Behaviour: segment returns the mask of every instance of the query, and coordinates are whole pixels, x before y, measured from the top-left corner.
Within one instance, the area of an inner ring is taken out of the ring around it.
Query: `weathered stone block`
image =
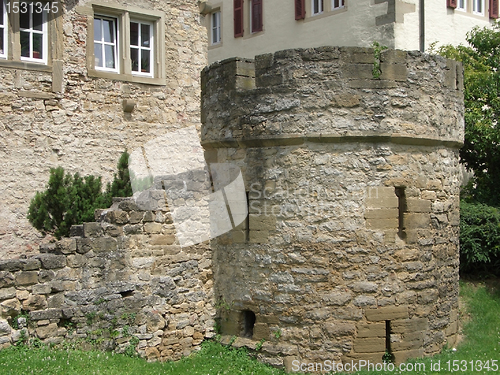
[[[153,222],[149,222],[144,224],[144,229],[145,233],[152,234],[156,234],[161,233],[162,229],[162,225],[159,223]]]
[[[129,213],[129,220],[130,224],[137,224],[141,222],[144,216],[144,211],[133,211]]]
[[[67,265],[70,267],[74,268],[78,268],[84,266],[87,262],[87,257],[83,255],[79,254],[76,254],[72,255],[68,255],[67,258]]]
[[[84,223],[83,226],[83,233],[85,238],[91,238],[98,237],[102,236],[103,233],[102,228],[100,223],[95,222],[92,222],[88,223]]]
[[[390,219],[383,219],[377,218],[367,219],[366,222],[367,229],[371,229],[375,230],[380,229],[386,229],[397,228],[399,224],[399,221],[397,217]]]
[[[22,260],[16,259],[8,259],[10,260],[6,260],[0,261],[0,271],[11,271],[9,272],[18,271],[22,269],[23,269],[24,263]]]
[[[427,200],[413,198],[409,198],[406,200],[407,210],[409,212],[431,213],[431,201]]]
[[[333,101],[337,106],[341,107],[350,108],[355,107],[360,105],[360,96],[355,94],[339,94],[334,96]]]
[[[7,321],[3,319],[0,319],[0,336],[4,336],[10,334],[12,329],[11,328]]]
[[[44,309],[48,306],[47,305],[46,297],[42,295],[30,295],[29,299],[24,300],[22,304],[24,310],[31,311]]]
[[[428,318],[414,318],[412,319],[396,320],[393,322],[391,322],[391,329],[393,333],[399,334],[404,334],[427,330],[429,327]]]
[[[404,224],[407,229],[426,228],[430,225],[431,219],[430,220],[430,215],[426,213],[404,213],[403,218]]]
[[[12,273],[5,271],[0,271],[0,288],[4,288],[9,286],[14,285],[15,279],[14,275]]]
[[[406,319],[409,317],[408,310],[408,306],[388,306],[386,307],[381,307],[374,309],[365,309],[365,316],[367,320],[372,321],[380,321],[402,319]]]
[[[269,238],[269,232],[266,230],[250,230],[249,235],[249,242],[252,243],[267,243]]]
[[[40,262],[38,259],[30,258],[28,259],[26,259],[24,264],[23,269],[25,271],[36,270],[40,269]]]
[[[17,298],[11,298],[13,299],[8,299],[2,302],[1,301],[0,308],[2,316],[14,316],[18,315],[21,311],[21,304]]]
[[[359,353],[377,353],[385,351],[385,338],[359,338],[354,340],[353,344],[353,348],[354,352]]]
[[[357,337],[360,338],[376,338],[374,337],[385,338],[386,336],[386,327],[385,323],[359,323],[357,326]]]
[[[36,321],[44,320],[59,319],[62,317],[62,309],[52,308],[50,309],[38,311],[31,311],[30,314],[30,319]]]
[[[57,249],[63,254],[74,254],[76,251],[77,246],[76,245],[76,239],[72,238],[62,238],[57,244]]]
[[[77,252],[81,254],[84,254],[88,252],[93,249],[93,239],[89,238],[78,238],[76,239],[77,247]]]
[[[369,197],[366,199],[366,203],[367,207],[372,208],[378,208],[397,209],[398,207],[399,202],[398,198],[394,195],[393,197],[379,197],[381,198],[373,197]]]
[[[255,323],[253,330],[253,334],[252,338],[255,340],[259,340],[264,339],[268,340],[270,335],[270,332],[268,324],[264,323]]]
[[[43,340],[49,337],[53,337],[57,334],[57,330],[58,328],[56,323],[52,323],[46,326],[36,328],[36,333],[39,338]]]
[[[402,81],[406,81],[408,76],[407,69],[406,65],[402,64],[398,64],[386,63],[382,62],[380,65],[381,73],[380,78],[384,80]]]
[[[100,238],[97,238],[94,240],[95,242],[93,251],[97,253],[112,252],[117,250],[117,242],[116,238],[110,237],[104,237]]]
[[[59,294],[51,295],[47,300],[48,308],[51,309],[59,309],[63,307],[64,303],[64,293],[57,293]]]
[[[399,215],[399,211],[396,209],[367,209],[365,212],[365,218],[368,219],[397,219]]]
[[[171,245],[175,243],[176,239],[175,235],[171,234],[168,234],[164,235],[155,235],[151,236],[150,244],[153,245]]]
[[[83,225],[72,225],[70,229],[70,237],[83,237],[84,233],[83,230]]]
[[[48,284],[36,284],[38,285],[33,285],[32,292],[34,294],[42,294],[40,295],[50,294],[51,292],[51,286]]]
[[[350,322],[333,322],[331,323],[326,323],[324,324],[324,328],[327,334],[332,337],[345,336],[353,336],[355,331],[355,324]]]
[[[58,269],[66,267],[66,256],[64,255],[44,254],[42,254],[36,257],[40,260],[43,268],[46,269]]]
[[[36,271],[24,271],[17,274],[16,275],[16,284],[17,286],[24,285],[30,285],[38,283],[38,272]]]
[[[249,225],[250,231],[254,230],[261,231],[268,231],[273,230],[275,229],[276,221],[276,217],[273,215],[260,215],[250,214],[249,217]]]

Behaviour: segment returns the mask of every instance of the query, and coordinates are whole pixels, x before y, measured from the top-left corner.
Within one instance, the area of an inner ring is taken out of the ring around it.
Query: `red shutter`
[[[305,0],[295,0],[295,20],[300,20],[305,18]]]
[[[263,26],[262,7],[262,0],[251,0],[252,12],[252,32],[256,32],[261,31],[263,30]]]
[[[234,0],[234,4],[233,2],[234,8],[234,37],[242,37],[244,32],[243,27],[243,0]]]
[[[458,7],[457,6],[457,0],[447,0],[447,7],[454,8]]]
[[[489,5],[489,14],[490,18],[495,19],[499,18],[499,0],[490,0]]]

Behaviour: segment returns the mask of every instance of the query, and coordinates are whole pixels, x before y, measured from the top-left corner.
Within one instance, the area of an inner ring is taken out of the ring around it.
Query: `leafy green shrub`
[[[65,174],[64,169],[60,167],[51,169],[47,189],[42,192],[37,192],[30,204],[28,212],[28,219],[33,226],[43,233],[50,233],[59,238],[69,235],[70,226],[94,221],[94,213],[96,209],[109,207],[112,202],[112,197],[132,196],[132,190],[128,173],[128,154],[125,150],[120,159],[118,165],[118,175],[115,174],[113,182],[107,186],[106,192],[102,192],[102,184],[101,177],[89,176],[81,177],[78,172],[73,175]]]
[[[475,202],[467,202],[462,200],[460,206],[461,211],[460,226],[460,268],[461,272],[469,273],[478,272],[487,272],[498,273],[498,267],[500,264],[500,212],[498,208]]]

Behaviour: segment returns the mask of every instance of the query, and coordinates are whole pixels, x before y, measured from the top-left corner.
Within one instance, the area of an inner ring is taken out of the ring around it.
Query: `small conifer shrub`
[[[96,177],[91,175],[82,177],[77,172],[73,175],[65,173],[63,167],[52,168],[46,190],[42,192],[37,192],[35,196],[31,201],[28,212],[28,219],[33,226],[44,234],[50,233],[59,238],[69,235],[70,226],[93,221],[95,209],[110,207],[113,197],[124,197],[133,195],[128,170],[128,162],[129,154],[125,151],[121,156],[118,163],[118,174],[114,175],[113,183],[108,183],[106,191],[103,192],[101,177]]]

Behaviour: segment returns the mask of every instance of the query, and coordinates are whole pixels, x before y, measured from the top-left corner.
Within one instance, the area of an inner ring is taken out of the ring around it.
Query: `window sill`
[[[254,32],[244,35],[243,38],[243,39],[247,39],[260,36],[264,34],[265,32],[265,30],[260,31]]]
[[[209,45],[208,48],[208,50],[214,49],[222,47],[223,43],[221,42],[218,43]]]
[[[16,69],[20,69],[38,71],[50,73],[52,73],[52,68],[51,66],[40,63],[21,61],[6,60],[0,59],[0,67],[7,68]]]
[[[103,71],[92,69],[88,69],[88,77],[111,79],[110,80],[126,81],[127,82],[138,83],[161,86],[166,84],[165,78],[155,78],[136,75],[128,74],[121,74],[114,72]]]
[[[306,16],[306,18],[302,20],[304,21],[303,22],[317,21],[315,20],[321,19],[339,14],[343,13],[347,11],[347,6],[342,7],[344,8],[340,8],[328,11],[325,11],[321,13],[314,15]]]

